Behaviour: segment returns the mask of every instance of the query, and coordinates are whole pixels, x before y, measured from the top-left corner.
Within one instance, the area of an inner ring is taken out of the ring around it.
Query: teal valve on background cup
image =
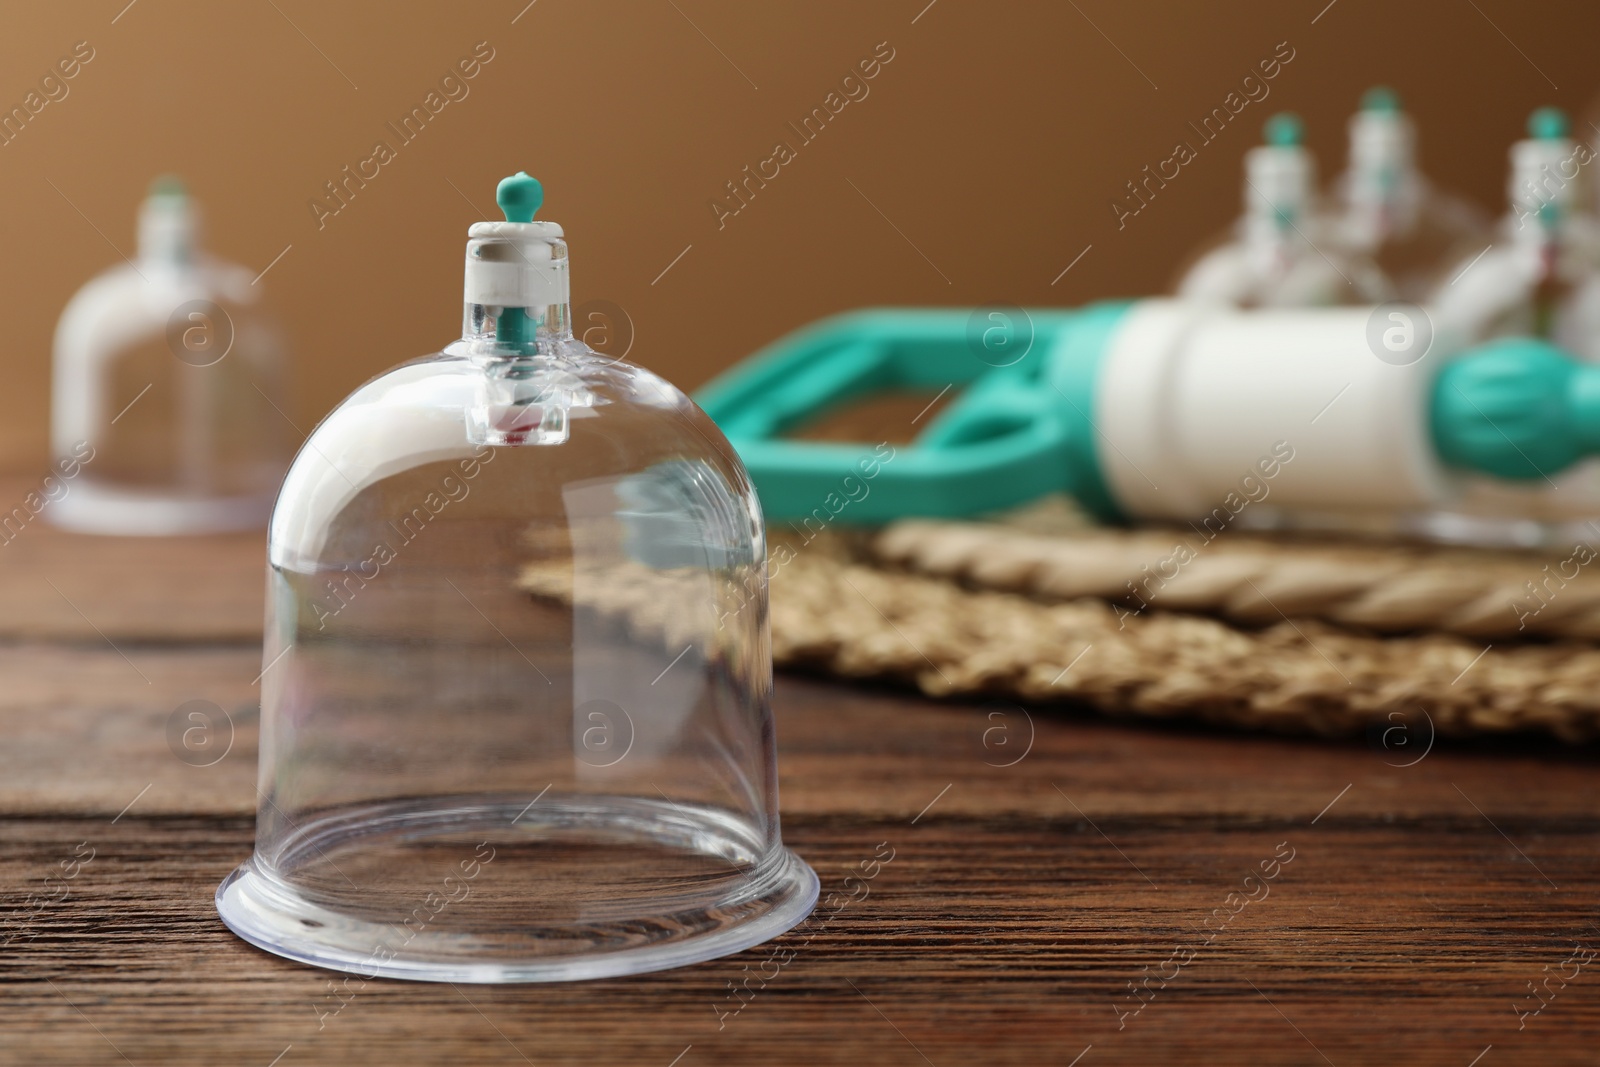
[[[872,310],[827,319],[776,343],[707,385],[696,399],[725,432],[748,467],[770,521],[795,520],[816,514],[871,448],[787,439],[784,435],[843,404],[881,392],[961,393],[875,474],[868,494],[837,516],[841,522],[878,523],[909,516],[962,517],[1023,504],[1050,492],[1067,492],[1102,520],[1188,520],[1205,515],[1270,467],[1273,505],[1290,511],[1360,515],[1411,513],[1449,506],[1462,493],[1465,475],[1478,472],[1509,482],[1543,482],[1600,449],[1600,371],[1545,343],[1511,338],[1453,352],[1422,309],[1407,304],[1364,308],[1238,310],[1198,301],[1155,299],[1029,313],[1034,342],[1022,360],[996,368],[973,352],[963,310]],[[1414,358],[1373,347],[1388,327],[1421,348]]]

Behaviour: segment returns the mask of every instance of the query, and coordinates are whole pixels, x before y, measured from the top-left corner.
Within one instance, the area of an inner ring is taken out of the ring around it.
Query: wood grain
[[[258,534],[173,538],[106,538],[64,532],[40,518],[0,536],[0,638],[92,639],[205,642],[259,640],[263,623],[262,596],[265,579],[265,536]],[[0,500],[20,500],[34,486],[26,480],[0,477]]]
[[[1135,725],[1005,704],[950,704],[793,676],[780,677],[776,697],[785,839],[816,867],[835,903],[777,943],[795,956],[762,986],[761,968],[774,946],[672,972],[596,983],[491,988],[356,980],[337,1014],[331,974],[283,962],[235,939],[215,917],[214,886],[250,850],[253,830],[257,650],[246,619],[258,627],[259,547],[224,538],[208,544],[93,541],[101,560],[143,559],[148,601],[108,592],[93,604],[120,624],[102,634],[34,616],[21,599],[6,600],[0,672],[0,1064],[647,1064],[1033,1064],[1180,1063],[1429,1064],[1592,1063],[1600,1040],[1600,966],[1586,966],[1518,1031],[1530,983],[1559,972],[1577,944],[1600,949],[1600,789],[1594,751],[1529,740],[1431,747],[1415,737],[1407,750]],[[210,767],[181,762],[166,739],[173,711],[188,700],[212,701],[232,723],[232,747]],[[156,575],[180,573],[203,556],[228,608],[215,608],[216,630],[165,624]],[[83,550],[40,536],[35,576],[0,564],[0,598],[72,569]],[[850,900],[842,878],[887,842],[895,857]],[[1294,854],[1260,890],[1262,865],[1287,846]],[[1193,953],[1173,974],[1174,949]]]

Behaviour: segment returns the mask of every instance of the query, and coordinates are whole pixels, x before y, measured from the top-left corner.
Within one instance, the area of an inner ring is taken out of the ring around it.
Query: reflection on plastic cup
[[[211,301],[197,299],[186,302],[175,309],[167,321],[166,334],[169,350],[181,361],[195,367],[212,366],[226,356],[234,343],[234,327],[231,318],[223,308]]]
[[[592,767],[603,768],[614,766],[628,755],[634,740],[634,724],[628,712],[616,703],[603,699],[591,699],[575,708],[575,727],[577,731],[575,754],[580,761]]]
[[[1408,366],[1423,359],[1429,350],[1434,336],[1431,320],[1426,311],[1417,305],[1401,302],[1388,302],[1374,308],[1366,325],[1365,336],[1369,348],[1377,358],[1386,363],[1397,366]]]
[[[981,743],[987,756],[984,762],[993,767],[1009,767],[1015,765],[1028,755],[1035,740],[1035,731],[1031,716],[1024,708],[1013,704],[998,704],[987,709]]]
[[[978,307],[969,316],[965,333],[968,348],[979,359],[990,366],[1001,367],[1013,365],[1025,357],[1031,349],[1035,338],[1034,324],[1026,310],[1014,305],[991,304]]]
[[[1375,720],[1368,726],[1368,742],[1370,748],[1381,756],[1387,765],[1398,768],[1414,766],[1428,756],[1435,739],[1435,728],[1427,711],[1419,707],[1407,710],[1389,712],[1385,718]]]
[[[635,340],[635,330],[631,317],[625,309],[610,301],[597,299],[588,301],[576,307],[572,314],[572,331],[575,337],[599,354],[613,362],[625,360]]]
[[[191,767],[210,767],[221,761],[231,749],[234,737],[234,727],[230,716],[217,704],[204,700],[191,700],[179,706],[168,716],[166,736],[169,749],[176,758]]]

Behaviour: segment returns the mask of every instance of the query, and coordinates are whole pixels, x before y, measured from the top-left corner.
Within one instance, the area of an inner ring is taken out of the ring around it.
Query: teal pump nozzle
[[[1514,481],[1543,479],[1600,450],[1600,366],[1579,362],[1557,347],[1531,338],[1509,338],[1492,342],[1446,366],[1436,381],[1430,409],[1432,439],[1439,455],[1447,464]]]
[[[502,180],[497,185],[496,200],[508,223],[531,223],[543,202],[542,184],[522,170]],[[521,349],[532,341],[530,321],[525,309],[518,307],[508,307],[501,312],[496,321],[496,338],[498,342]]]

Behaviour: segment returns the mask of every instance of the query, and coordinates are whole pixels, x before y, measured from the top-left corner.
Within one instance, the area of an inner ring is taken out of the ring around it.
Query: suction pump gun
[[[1078,311],[871,311],[831,318],[775,344],[708,385],[696,398],[734,444],[754,479],[768,520],[801,520],[849,494],[843,521],[880,522],[910,516],[957,517],[1020,505],[1047,493],[1065,492],[1106,520],[1195,520],[1259,485],[1269,485],[1273,508],[1287,513],[1394,516],[1449,507],[1475,475],[1540,486],[1600,449],[1600,366],[1585,364],[1546,341],[1515,336],[1464,348],[1414,306],[1240,310],[1202,301],[1151,299],[1094,305]],[[827,411],[879,391],[963,391],[888,461],[872,461],[869,491],[851,490],[867,471],[861,446],[788,440],[783,436]]]

